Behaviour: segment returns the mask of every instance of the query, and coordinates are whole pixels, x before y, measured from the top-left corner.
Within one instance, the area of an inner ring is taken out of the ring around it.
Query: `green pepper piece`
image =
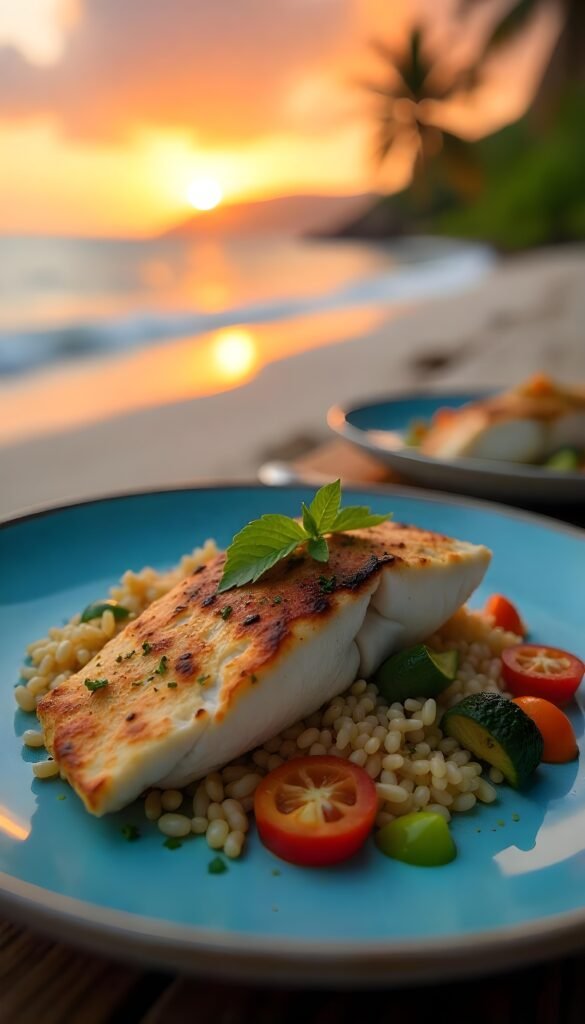
[[[381,851],[387,856],[416,866],[439,866],[451,862],[456,856],[456,847],[445,819],[438,813],[421,811],[408,814],[391,821],[378,832],[376,842]]]

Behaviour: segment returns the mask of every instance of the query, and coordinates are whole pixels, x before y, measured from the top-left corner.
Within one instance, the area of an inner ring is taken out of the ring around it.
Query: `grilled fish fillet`
[[[491,558],[488,549],[401,524],[384,523],[379,526],[330,538],[330,562],[324,566],[301,554],[290,556],[253,585],[216,594],[225,558],[222,553],[153,604],[106,645],[86,667],[46,695],[37,706],[48,749],[90,812],[99,815],[124,807],[150,785],[179,786],[188,783],[262,743],[345,689],[359,675],[369,676],[392,651],[428,637],[460,607],[482,579]],[[107,684],[91,693],[84,681],[106,678]]]

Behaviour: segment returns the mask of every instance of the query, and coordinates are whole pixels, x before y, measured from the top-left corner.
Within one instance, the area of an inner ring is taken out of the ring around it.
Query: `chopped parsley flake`
[[[515,812],[511,814],[512,821],[516,822],[520,821],[520,815],[517,813]]]
[[[224,621],[228,619],[232,613],[233,609],[231,605],[226,605],[219,613],[221,617]]]
[[[137,680],[139,681],[135,681],[130,684],[134,687],[142,686],[144,682],[144,680]]]
[[[123,656],[122,655],[118,655],[115,660],[118,664],[122,662],[123,658]]]
[[[62,793],[57,795],[57,800],[62,801],[64,801],[66,798],[66,794],[65,794]]]
[[[140,836],[140,831],[134,824],[128,824],[122,827],[121,832],[126,841],[131,842],[137,840]]]
[[[211,860],[208,865],[208,873],[213,874],[221,874],[229,870],[225,862],[218,856],[217,856]]]
[[[281,875],[281,871],[277,868],[273,868],[271,873],[272,873],[273,876],[277,877]]]
[[[173,681],[167,683],[167,687],[170,688],[177,688],[177,682]]]
[[[148,654],[150,653],[152,649],[152,645],[146,641],[142,644],[142,646],[143,656]]]
[[[280,595],[276,595],[273,599],[273,605],[277,605],[281,604],[283,599]]]
[[[327,577],[321,574],[318,578],[319,587],[323,593],[331,593],[334,591],[336,583],[336,576]]]
[[[182,841],[176,837],[168,837],[163,844],[167,849],[174,850],[180,848],[182,845]]]
[[[93,693],[109,685],[109,680],[105,678],[101,679],[93,679],[87,678],[84,680],[84,684],[89,691]]]
[[[202,684],[203,684],[211,677],[208,675],[200,675],[197,679],[197,683]]]
[[[136,652],[134,649],[125,655],[125,660],[128,660],[133,657],[136,653]]]
[[[159,664],[155,671],[157,675],[158,674],[162,676],[167,672],[168,666],[168,660],[167,656],[163,655],[160,660]]]
[[[497,821],[497,825],[500,827],[505,827],[505,822],[502,818]]]

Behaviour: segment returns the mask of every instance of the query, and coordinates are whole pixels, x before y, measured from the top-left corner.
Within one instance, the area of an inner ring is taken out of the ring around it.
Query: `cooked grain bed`
[[[380,802],[376,825],[382,826],[394,818],[423,808],[435,811],[449,821],[452,813],[468,812],[477,802],[490,803],[497,797],[494,785],[502,781],[501,773],[492,768],[486,778],[479,763],[452,738],[444,737],[439,724],[444,710],[469,694],[485,691],[501,691],[501,650],[519,641],[519,637],[495,627],[486,615],[463,608],[428,642],[434,650],[458,649],[461,660],[455,681],[437,700],[420,698],[388,705],[374,685],[362,679],[310,716],[283,731],[256,750],[181,791],[151,790],[145,797],[145,814],[165,835],[173,838],[204,834],[211,849],[222,850],[228,857],[238,857],[243,849],[254,792],[261,778],[279,765],[298,756],[325,754],[347,759],[364,768],[376,784]],[[22,669],[22,684],[14,689],[17,702],[23,711],[33,711],[41,696],[84,666],[128,621],[117,622],[109,609],[98,619],[82,624],[78,613],[66,626],[50,628],[48,636],[28,646],[29,664]],[[126,573],[109,595],[130,610],[132,618],[217,553],[212,540],[183,558],[175,568],[163,574],[151,568]],[[58,773],[45,761],[36,776],[49,778]],[[23,740],[30,745],[40,745],[28,730]]]

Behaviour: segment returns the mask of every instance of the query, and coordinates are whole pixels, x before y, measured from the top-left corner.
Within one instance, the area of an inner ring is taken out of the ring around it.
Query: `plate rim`
[[[142,487],[118,490],[82,498],[32,506],[0,518],[0,530],[16,526],[26,521],[84,506],[118,500],[164,494],[218,490],[231,491],[253,489],[263,490],[267,492],[292,490],[315,487],[315,483],[300,481],[273,485],[266,484],[257,479],[232,481],[218,480],[210,478],[164,486]],[[346,484],[342,483],[343,493],[356,494],[367,492],[382,497],[394,494],[399,497],[438,504],[465,505],[485,511],[494,511],[505,517],[531,521],[558,532],[571,534],[580,539],[585,538],[585,528],[544,513],[509,505],[505,502],[472,496],[457,492],[446,492],[431,488],[415,487],[403,484],[383,483]]]
[[[329,407],[326,416],[327,425],[335,433],[375,454],[390,455],[394,458],[448,469],[486,477],[497,475],[510,479],[519,477],[526,480],[541,482],[550,479],[566,483],[582,483],[585,478],[582,471],[555,470],[553,476],[542,467],[530,464],[491,459],[477,459],[466,457],[455,459],[438,458],[420,453],[405,444],[403,448],[382,448],[368,437],[368,432],[350,423],[348,417],[353,413],[385,404],[389,405],[412,398],[442,398],[471,396],[484,397],[494,393],[494,389],[471,390],[454,388],[447,391],[421,388],[413,388],[406,392],[385,392],[376,398],[372,397],[357,404],[336,403]]]
[[[0,871],[0,910],[21,923],[68,942],[75,938],[84,946],[130,959],[174,968],[189,973],[204,973],[237,979],[322,984],[401,984],[496,971],[550,958],[552,946],[556,956],[585,944],[585,907],[535,919],[525,923],[427,939],[373,940],[306,940],[274,935],[252,935],[185,925],[102,906],[53,891]],[[343,488],[346,492],[401,497],[416,501],[469,507],[520,521],[528,521],[579,540],[585,539],[585,530],[541,514],[508,507],[502,503],[404,486],[368,484]],[[47,506],[1,519],[0,529],[17,526],[34,519],[86,505],[153,495],[216,490],[292,491],[304,487],[302,482],[274,488],[255,481],[199,481],[176,486],[128,490]]]

